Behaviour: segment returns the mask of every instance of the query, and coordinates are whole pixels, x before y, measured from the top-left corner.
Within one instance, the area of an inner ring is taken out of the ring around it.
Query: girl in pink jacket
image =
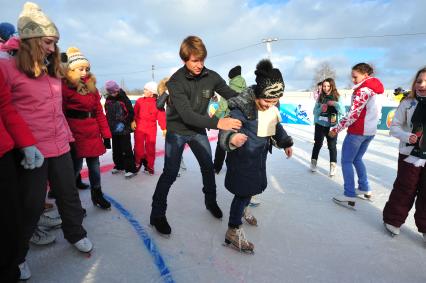
[[[17,169],[22,193],[20,199],[23,205],[23,235],[18,254],[18,260],[22,281],[31,278],[31,273],[25,260],[29,247],[29,241],[35,229],[40,216],[44,209],[47,181],[56,196],[56,201],[62,221],[62,228],[65,238],[81,252],[90,252],[93,247],[82,224],[84,213],[75,184],[74,173],[69,144],[73,139],[62,109],[62,95],[59,51],[57,45],[59,38],[59,33],[55,25],[41,10],[36,4],[27,2],[18,20],[18,30],[21,42],[15,58],[7,60],[0,60],[0,71],[4,75],[6,83],[12,91],[12,102],[18,113],[27,124],[36,141],[36,146],[45,158],[41,167],[29,171],[23,168]]]

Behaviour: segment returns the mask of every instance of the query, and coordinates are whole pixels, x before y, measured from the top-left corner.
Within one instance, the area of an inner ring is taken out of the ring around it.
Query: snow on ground
[[[103,190],[122,207],[121,211],[114,207],[111,211],[106,212],[92,206],[89,191],[81,191],[80,196],[88,214],[84,221],[84,225],[96,247],[90,257],[81,254],[64,240],[61,230],[56,231],[57,243],[42,248],[32,246],[27,259],[33,275],[31,282],[274,282],[426,282],[426,248],[410,214],[398,237],[392,238],[383,230],[382,211],[396,175],[397,140],[388,136],[386,131],[378,133],[365,156],[365,160],[375,197],[375,202],[357,201],[357,211],[352,211],[334,204],[331,199],[334,195],[342,193],[342,175],[339,167],[338,174],[332,179],[328,177],[328,151],[325,143],[320,155],[318,172],[313,174],[309,170],[310,157],[313,144],[313,126],[285,125],[295,141],[294,158],[286,159],[282,151],[274,150],[267,163],[269,186],[259,198],[262,204],[252,210],[259,223],[258,227],[243,226],[248,239],[255,244],[255,255],[247,255],[222,246],[224,239],[232,196],[223,186],[225,168],[217,177],[218,203],[225,213],[222,221],[213,218],[204,206],[200,171],[196,161],[190,150],[185,151],[184,158],[188,169],[173,185],[169,193],[167,217],[172,228],[172,235],[170,239],[162,237],[149,227],[151,198],[163,164],[163,157],[156,158],[156,176],[140,174],[129,180],[125,180],[123,175],[113,175],[107,172],[102,175]],[[102,158],[102,165],[111,163],[111,151]],[[158,136],[157,151],[163,148],[163,139]],[[339,156],[342,142],[345,134],[339,136],[338,148]],[[137,232],[132,225],[140,225]],[[125,217],[124,210],[132,215]],[[134,216],[131,224],[127,218]],[[212,144],[213,152],[216,145],[214,140]],[[151,255],[157,251],[157,258]]]

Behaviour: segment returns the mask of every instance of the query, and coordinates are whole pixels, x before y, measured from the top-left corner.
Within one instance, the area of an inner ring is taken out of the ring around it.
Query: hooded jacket
[[[237,97],[233,98],[228,101],[231,110],[230,117],[240,120],[243,125],[239,132],[249,136],[246,142],[241,148],[236,148],[230,145],[230,140],[234,134],[232,131],[220,131],[219,138],[220,146],[228,152],[226,161],[227,167],[227,171],[225,179],[225,187],[233,194],[246,197],[255,195],[264,191],[267,186],[266,167],[267,154],[272,144],[279,148],[287,148],[293,146],[293,140],[286,132],[281,124],[277,122],[275,136],[271,137],[261,137],[257,136],[258,127],[257,110],[255,104],[255,97],[253,88],[249,88]]]
[[[231,79],[230,78],[229,84],[230,88],[239,93],[240,93],[246,89],[247,87],[245,79],[240,75],[239,75],[235,77]]]
[[[353,87],[352,102],[350,110],[344,118],[343,117],[336,126],[332,128],[332,131],[338,133],[345,128],[348,128],[347,132],[351,134],[371,136],[376,134],[378,122],[380,118],[382,106],[382,95],[384,92],[383,84],[376,78],[372,77],[368,77],[363,81]]]
[[[73,134],[75,140],[74,144],[77,158],[96,157],[101,155],[106,152],[103,142],[103,138],[110,138],[112,137],[100,100],[100,96],[95,86],[95,79],[91,74],[85,84],[87,89],[83,94],[77,90],[82,88],[79,84],[73,83],[65,79],[62,84],[63,104],[64,113],[67,118],[68,123]],[[89,117],[83,119],[74,117],[71,113],[77,112],[75,111],[83,113],[91,113]]]
[[[105,106],[105,110],[107,119],[112,135],[125,135],[131,133],[131,124],[134,119],[134,110],[131,102],[124,91],[121,88],[116,98],[110,95],[106,98]]]
[[[74,141],[72,134],[62,110],[62,89],[61,80],[45,74],[33,79],[28,76],[17,69],[15,59],[0,59],[0,71],[3,72],[6,82],[10,87],[12,95],[12,102],[18,113],[27,124],[36,140],[35,146],[39,149],[45,158],[57,157],[70,151],[69,143]]]

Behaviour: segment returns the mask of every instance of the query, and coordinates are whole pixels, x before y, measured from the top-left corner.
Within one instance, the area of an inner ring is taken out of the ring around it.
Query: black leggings
[[[325,127],[318,124],[315,124],[315,134],[314,139],[315,141],[312,153],[312,157],[310,158],[317,160],[321,148],[323,144],[324,137],[326,137],[330,156],[330,162],[337,162],[337,150],[336,146],[337,140],[337,135],[333,138],[329,137],[328,134],[330,130],[330,127]]]

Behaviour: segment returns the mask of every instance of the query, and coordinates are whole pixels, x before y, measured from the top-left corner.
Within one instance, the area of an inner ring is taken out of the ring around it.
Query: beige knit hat
[[[50,36],[59,38],[59,33],[57,28],[53,22],[44,14],[37,4],[30,2],[26,2],[20,15],[18,19],[18,33],[20,38],[23,39],[41,37],[45,37]]]
[[[68,59],[68,69],[73,70],[81,66],[90,67],[90,64],[87,58],[82,54],[78,48],[74,47],[69,47],[66,52]]]

